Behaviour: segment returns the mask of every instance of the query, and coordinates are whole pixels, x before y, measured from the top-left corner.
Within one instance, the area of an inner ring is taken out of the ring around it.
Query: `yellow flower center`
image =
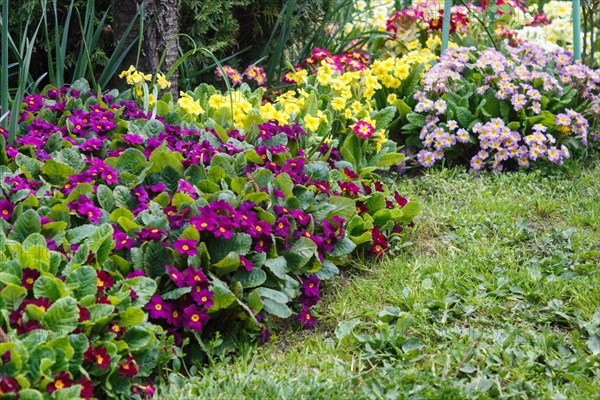
[[[155,307],[155,309],[159,311],[162,310],[162,305],[160,304],[156,304]]]
[[[208,300],[206,296],[203,296],[201,299],[202,302],[206,302]]]
[[[96,358],[98,364],[102,364],[104,360],[102,356],[98,355]]]
[[[198,320],[200,319],[198,314],[193,314],[195,315],[192,315],[191,320],[194,322],[200,321]]]
[[[62,389],[66,386],[65,385],[63,381],[59,379],[59,380],[56,381],[54,387],[55,385],[56,389]]]
[[[183,245],[182,248],[184,251],[188,251],[189,250],[189,246],[187,245]]]

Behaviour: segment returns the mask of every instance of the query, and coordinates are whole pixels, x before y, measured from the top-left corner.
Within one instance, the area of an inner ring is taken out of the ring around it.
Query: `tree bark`
[[[145,73],[153,73],[157,71],[162,54],[166,53],[164,61],[160,68],[161,72],[166,73],[179,57],[178,50],[178,37],[179,29],[178,14],[179,0],[145,0],[143,14],[144,22],[143,26],[144,31],[140,55],[137,65],[137,69]],[[119,41],[123,36],[130,22],[135,19],[136,14],[142,5],[142,0],[113,0],[112,8],[114,17],[113,26],[115,41]],[[121,70],[127,69],[131,65],[136,66],[137,50],[137,42],[121,63]],[[136,42],[140,32],[139,18],[135,23],[126,40],[126,48],[131,42]],[[178,72],[176,71],[170,78],[171,86],[168,90],[176,98],[178,91]]]

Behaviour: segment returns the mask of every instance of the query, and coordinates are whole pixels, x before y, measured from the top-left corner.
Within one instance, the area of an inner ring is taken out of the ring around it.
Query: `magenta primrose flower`
[[[311,275],[311,276],[304,280],[303,284],[302,285],[302,292],[308,296],[318,296],[319,292],[319,287],[320,279],[315,275]]]
[[[107,349],[104,346],[100,345],[94,348],[89,347],[84,354],[84,359],[89,362],[95,365],[102,370],[106,371],[110,365],[111,361],[111,356],[107,353]]]
[[[166,319],[169,318],[170,310],[168,304],[166,304],[160,295],[153,295],[148,305],[146,305],[146,309],[150,311],[150,317],[155,319],[162,318]]]
[[[214,303],[210,300],[213,298],[213,293],[207,289],[199,285],[195,286],[191,293],[192,297],[198,305],[202,305],[207,309],[211,307]]]
[[[128,249],[132,248],[134,246],[135,242],[135,241],[122,231],[115,229],[114,231],[113,238],[114,242],[115,240],[115,250]]]
[[[298,315],[298,318],[302,325],[306,328],[311,328],[315,326],[316,324],[316,319],[311,313],[308,307],[304,306],[303,306],[301,311]]]
[[[173,243],[173,247],[182,255],[186,254],[189,256],[193,256],[197,254],[196,246],[198,245],[197,241],[192,239],[180,238]]]
[[[370,123],[361,120],[352,125],[352,128],[356,135],[364,139],[368,139],[369,138],[374,134],[375,128]]]
[[[203,326],[210,318],[208,314],[203,310],[198,309],[197,305],[190,305],[184,309],[184,314],[186,318],[185,321],[185,326],[190,329],[198,331],[202,330]]]
[[[240,263],[247,271],[251,271],[253,268],[253,264],[250,260],[245,257],[240,255]]]
[[[290,229],[291,225],[287,217],[281,217],[275,222],[273,232],[276,236],[284,238],[288,238],[290,234]]]
[[[184,273],[183,273],[176,268],[170,265],[166,265],[166,270],[168,274],[170,279],[174,282],[176,286],[181,288],[181,287],[185,286],[185,277]]]
[[[206,287],[208,287],[209,283],[208,279],[201,269],[196,269],[190,266],[184,271],[186,281],[185,281],[188,286],[192,286],[199,285]]]
[[[8,221],[11,217],[13,213],[14,209],[14,205],[11,201],[7,200],[0,200],[0,218],[1,218]]]
[[[40,275],[40,271],[28,268],[24,268],[22,272],[22,277],[21,282],[23,286],[24,287],[29,290],[32,289],[35,282]]]
[[[136,234],[140,239],[147,240],[153,240],[158,241],[163,239],[163,235],[166,235],[166,233],[163,229],[154,227],[145,227],[147,228],[143,228],[140,232],[136,232]]]
[[[71,387],[73,385],[73,381],[69,373],[64,371],[58,373],[55,377],[54,381],[50,383],[46,386],[46,391],[51,394],[58,390]]]
[[[143,138],[135,134],[130,134],[122,135],[121,139],[128,144],[132,145],[136,145],[143,144],[144,141]]]
[[[102,210],[92,204],[94,203],[80,203],[80,207],[77,210],[78,213],[83,216],[88,218],[92,222],[96,223],[100,223],[100,218],[103,215]]]

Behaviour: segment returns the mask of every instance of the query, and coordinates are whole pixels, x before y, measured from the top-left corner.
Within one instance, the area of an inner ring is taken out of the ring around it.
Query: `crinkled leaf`
[[[66,279],[66,284],[73,292],[74,296],[78,299],[88,295],[94,295],[97,291],[97,276],[96,272],[92,267],[84,265],[70,272]]]
[[[48,308],[42,319],[42,323],[47,329],[64,334],[70,333],[72,331],[77,327],[79,315],[79,311],[77,307],[77,303],[75,299],[71,297],[65,297],[58,300]]]
[[[154,338],[153,333],[146,328],[141,326],[132,326],[127,329],[122,338],[123,341],[127,343],[130,350],[135,351],[142,349],[148,345]]]
[[[23,242],[31,233],[39,233],[41,230],[40,216],[33,210],[29,209],[20,215],[14,225],[13,228],[8,236],[9,238],[19,242]]]

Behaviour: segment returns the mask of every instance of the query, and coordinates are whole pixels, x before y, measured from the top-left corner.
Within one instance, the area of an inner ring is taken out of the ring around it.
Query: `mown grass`
[[[282,329],[274,340],[258,349],[242,341],[237,357],[216,360],[190,377],[173,376],[171,385],[162,388],[161,399],[207,398],[214,399],[295,399],[430,398],[434,399],[505,398],[592,399],[600,392],[600,162],[574,162],[548,176],[532,171],[473,177],[461,169],[434,169],[417,178],[405,179],[398,184],[403,193],[420,200],[424,210],[408,239],[414,244],[398,256],[380,263],[362,265],[366,270],[346,272],[324,288],[325,298],[318,308],[321,322],[313,331],[301,331],[296,325]]]

